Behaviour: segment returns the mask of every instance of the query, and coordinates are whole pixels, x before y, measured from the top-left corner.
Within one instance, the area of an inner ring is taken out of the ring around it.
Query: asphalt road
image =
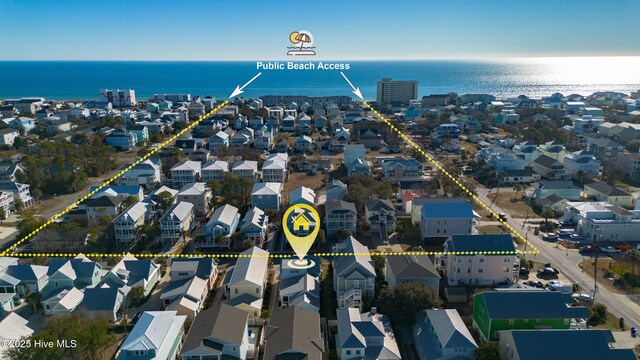
[[[593,295],[594,283],[593,278],[578,267],[578,263],[583,260],[592,258],[580,255],[577,251],[566,251],[560,248],[556,248],[555,244],[546,242],[539,236],[534,235],[532,231],[527,233],[527,229],[524,225],[524,219],[520,219],[508,217],[507,223],[511,226],[529,241],[541,254],[526,254],[525,258],[543,262],[549,262],[574,283],[578,284],[582,292],[587,292]],[[595,301],[605,304],[610,312],[617,317],[623,317],[627,326],[632,326],[639,327],[640,321],[640,306],[629,299],[626,295],[613,293],[609,291],[604,287],[598,286],[598,290],[595,296]],[[486,196],[489,190],[482,188],[477,188],[478,198],[488,205],[492,202]],[[490,206],[494,212],[509,214],[509,212],[505,211],[494,205]],[[527,251],[532,250],[528,246]]]

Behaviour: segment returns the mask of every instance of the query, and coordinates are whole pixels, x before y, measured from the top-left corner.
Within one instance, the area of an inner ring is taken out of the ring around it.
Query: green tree
[[[589,320],[592,325],[597,325],[606,322],[607,318],[607,310],[608,312],[606,305],[605,305],[601,303],[595,303],[589,310],[590,315],[590,319]]]
[[[17,238],[23,238],[27,236],[36,229],[38,228],[46,222],[43,218],[34,216],[32,213],[28,213],[23,216],[21,221],[19,222],[18,227],[19,233]]]
[[[167,191],[164,191],[156,195],[156,200],[162,209],[166,211],[170,208],[174,201],[173,197],[171,193]]]
[[[386,288],[382,290],[376,303],[381,313],[388,315],[394,323],[398,324],[407,323],[413,323],[416,315],[419,311],[430,308],[441,306],[441,301],[438,297],[437,291],[431,287],[421,282],[408,282],[398,284],[395,286]]]
[[[138,286],[131,288],[127,296],[128,296],[130,303],[131,306],[139,306],[145,301],[146,297],[144,293],[144,288],[141,286]]]
[[[36,340],[54,341],[54,343],[58,340],[75,340],[77,347],[59,347],[55,346],[51,348],[27,347],[17,347],[9,349],[6,357],[11,360],[52,359],[80,359],[97,360],[102,359],[102,352],[115,341],[115,336],[109,332],[109,324],[107,320],[88,320],[86,315],[79,312],[75,312],[69,315],[53,317],[47,321],[44,330],[31,337],[32,343]]]
[[[498,343],[494,342],[482,341],[478,347],[474,352],[474,359],[479,360],[493,360],[500,359],[500,349]]]
[[[132,195],[130,196],[128,196],[122,203],[122,204],[125,209],[135,204],[139,201],[137,197]]]
[[[348,237],[352,235],[352,234],[350,231],[343,227],[340,227],[337,231],[337,236],[340,241],[347,239]]]
[[[6,217],[6,212],[4,208],[0,208],[0,219],[5,219]]]
[[[242,250],[245,250],[251,248],[255,246],[255,242],[251,239],[245,239],[242,243]]]
[[[549,209],[545,209],[542,213],[541,216],[545,219],[545,223],[548,223],[548,219],[554,217],[554,213],[553,210]]]

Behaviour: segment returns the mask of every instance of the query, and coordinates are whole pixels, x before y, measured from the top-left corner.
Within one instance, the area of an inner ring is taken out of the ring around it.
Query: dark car
[[[525,286],[526,285],[538,288],[544,288],[544,284],[540,281],[536,280],[530,280],[526,282],[525,281]]]
[[[588,245],[590,246],[583,246],[579,248],[579,252],[584,253],[597,253],[600,251],[598,247],[596,246],[592,246]]]
[[[555,275],[559,274],[559,271],[557,269],[550,267],[546,267],[538,270],[538,275]]]

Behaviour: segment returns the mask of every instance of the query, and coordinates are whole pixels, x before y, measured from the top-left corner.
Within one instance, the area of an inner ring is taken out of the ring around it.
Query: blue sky
[[[640,13],[640,1],[636,0],[532,0],[528,1],[506,0],[326,1],[201,1],[71,0],[49,1],[0,0],[0,60],[233,60],[282,59],[289,43],[288,36],[291,31],[306,29],[314,34],[319,59],[445,59],[538,56],[593,56],[640,55],[637,18]]]

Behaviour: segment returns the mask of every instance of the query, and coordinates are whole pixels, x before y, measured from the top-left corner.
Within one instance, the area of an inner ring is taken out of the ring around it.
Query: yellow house
[[[304,213],[298,213],[293,219],[293,230],[296,231],[309,231],[311,226],[312,222]]]

